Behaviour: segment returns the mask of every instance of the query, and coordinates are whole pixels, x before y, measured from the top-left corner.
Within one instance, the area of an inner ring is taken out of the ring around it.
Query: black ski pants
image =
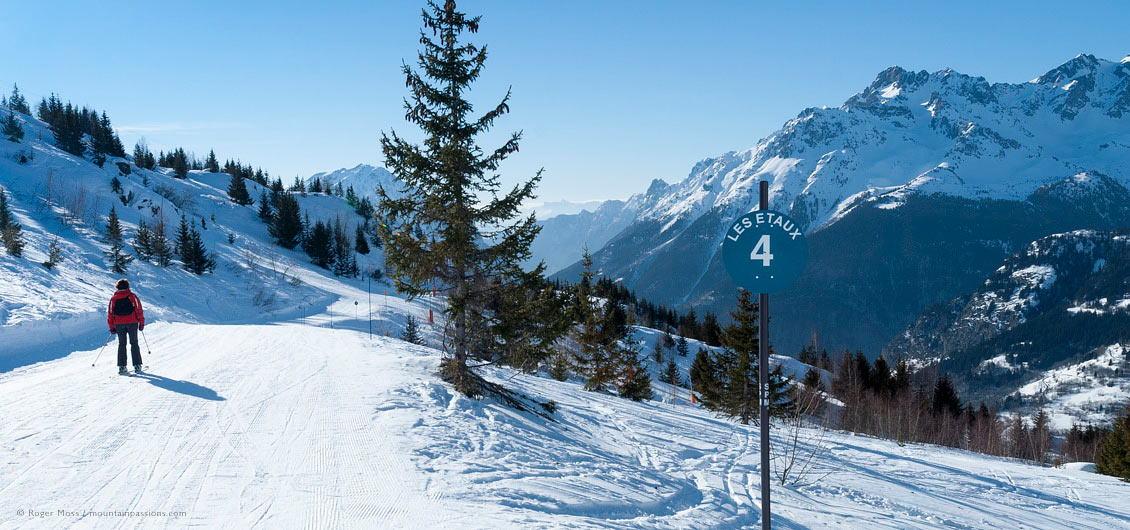
[[[126,341],[128,336],[129,342],[132,348],[132,359],[134,367],[142,365],[141,352],[138,340],[138,335],[139,323],[115,324],[115,331],[118,337],[118,348],[117,363],[120,368],[126,366],[126,349],[127,345]]]

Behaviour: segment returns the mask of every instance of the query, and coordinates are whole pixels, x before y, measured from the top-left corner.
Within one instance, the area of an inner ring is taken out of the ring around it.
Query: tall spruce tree
[[[115,208],[111,207],[107,225],[105,242],[110,245],[110,249],[104,252],[104,254],[110,262],[111,269],[114,273],[121,274],[126,272],[129,263],[133,261],[133,257],[124,252],[124,244],[122,230]]]
[[[453,326],[452,351],[440,370],[445,378],[466,395],[480,394],[482,381],[468,368],[469,343],[468,318],[473,308],[484,305],[494,288],[514,282],[511,274],[530,256],[529,247],[539,229],[532,216],[515,222],[521,203],[532,197],[541,174],[503,194],[496,170],[506,157],[517,150],[521,133],[515,133],[501,146],[484,154],[476,139],[491,128],[495,120],[509,111],[509,93],[492,109],[478,118],[471,118],[472,106],[465,97],[472,83],[479,77],[486,59],[486,48],[459,41],[464,32],[477,33],[480,19],[457,11],[455,1],[449,0],[441,6],[431,1],[423,12],[422,49],[418,56],[419,73],[406,64],[403,69],[411,95],[405,103],[407,120],[421,128],[426,136],[422,145],[414,145],[394,133],[381,135],[387,167],[400,181],[405,193],[395,199],[379,188],[382,239],[387,243],[386,258],[389,271],[398,289],[412,297],[428,292],[433,282],[446,292],[449,301],[446,311]]]

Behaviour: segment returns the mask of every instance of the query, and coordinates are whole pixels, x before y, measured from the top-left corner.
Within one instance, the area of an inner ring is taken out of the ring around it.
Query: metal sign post
[[[761,497],[762,529],[771,529],[770,487],[769,420],[770,401],[769,382],[769,293],[781,291],[793,283],[803,271],[807,258],[807,245],[802,228],[786,215],[769,209],[768,181],[761,181],[759,188],[759,209],[739,217],[728,227],[722,243],[722,258],[726,269],[737,285],[752,293],[759,293],[759,330],[758,345],[759,363],[758,394],[760,415],[761,467]]]

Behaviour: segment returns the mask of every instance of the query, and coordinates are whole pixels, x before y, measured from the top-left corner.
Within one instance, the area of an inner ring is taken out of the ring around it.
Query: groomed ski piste
[[[341,279],[309,264],[303,253],[275,248],[252,207],[235,206],[225,197],[227,175],[193,172],[187,180],[138,169],[120,179],[135,201],[117,206],[129,238],[154,205],[163,205],[170,225],[180,213],[209,221],[203,237],[219,263],[214,273],[198,277],[181,270],[134,262],[128,274],[147,311],[142,347],[149,375],[116,376],[114,344],[91,366],[106,338],[104,312],[116,275],[107,273],[98,232],[115,197],[108,189],[117,158],[100,167],[58,151],[43,123],[21,115],[28,138],[23,144],[0,141],[0,179],[28,244],[23,259],[0,253],[0,528],[741,528],[760,524],[758,431],[705,411],[666,385],[654,382],[655,399],[639,403],[582,389],[582,384],[490,366],[480,369],[487,377],[533,399],[557,404],[552,420],[487,399],[473,400],[457,394],[436,375],[442,351],[397,340],[408,313],[425,322],[430,309],[439,315],[441,298],[405,300],[384,284],[373,283],[371,336],[368,283],[357,279]],[[774,528],[1130,528],[1130,485],[1076,466],[1059,469],[928,445],[906,445],[812,427],[800,431],[801,453],[817,445],[827,449],[805,484],[773,485]],[[350,212],[339,198],[303,197],[302,207],[320,217]],[[95,217],[62,221],[63,204],[83,189]],[[48,240],[59,234],[67,260],[51,272],[39,265]],[[659,332],[640,328],[641,355],[649,355]],[[439,321],[422,326],[427,344],[440,345]],[[692,341],[690,356],[677,358],[683,377],[698,345]],[[773,447],[784,448],[787,432],[776,425]],[[793,374],[806,367],[789,358],[777,358]],[[194,198],[176,210],[163,195]],[[19,165],[15,154],[34,150],[34,160]],[[382,264],[374,253],[361,266]],[[55,204],[43,204],[43,195],[55,193]],[[261,189],[248,182],[253,198]]]
[[[252,325],[203,325],[157,322],[146,328],[153,348],[150,376],[118,377],[109,362],[91,369],[96,347],[0,375],[0,520],[5,528],[121,527],[398,528],[734,528],[758,525],[760,498],[757,429],[718,418],[680,399],[639,403],[582,390],[580,384],[487,368],[488,376],[532,397],[557,402],[556,422],[488,400],[471,400],[455,393],[435,376],[440,351],[380,336],[372,338],[354,321],[333,329],[290,321]],[[809,486],[773,486],[774,528],[1130,528],[1130,485],[1083,470],[1047,468],[935,446],[907,445],[809,428],[800,437],[805,446],[823,441],[828,450]],[[780,448],[785,432],[776,431],[772,443]],[[134,517],[115,516],[112,512],[138,512]],[[61,510],[95,515],[56,515]]]

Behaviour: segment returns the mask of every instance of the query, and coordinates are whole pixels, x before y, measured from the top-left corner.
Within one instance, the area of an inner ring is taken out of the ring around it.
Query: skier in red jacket
[[[127,335],[132,348],[132,357],[135,373],[141,373],[143,368],[140,347],[138,341],[138,331],[144,329],[145,322],[142,306],[138,297],[130,291],[130,286],[128,280],[122,279],[116,283],[116,291],[109,302],[107,314],[107,321],[111,334],[116,333],[119,339],[117,360],[120,375],[127,375],[126,360],[126,345]]]

